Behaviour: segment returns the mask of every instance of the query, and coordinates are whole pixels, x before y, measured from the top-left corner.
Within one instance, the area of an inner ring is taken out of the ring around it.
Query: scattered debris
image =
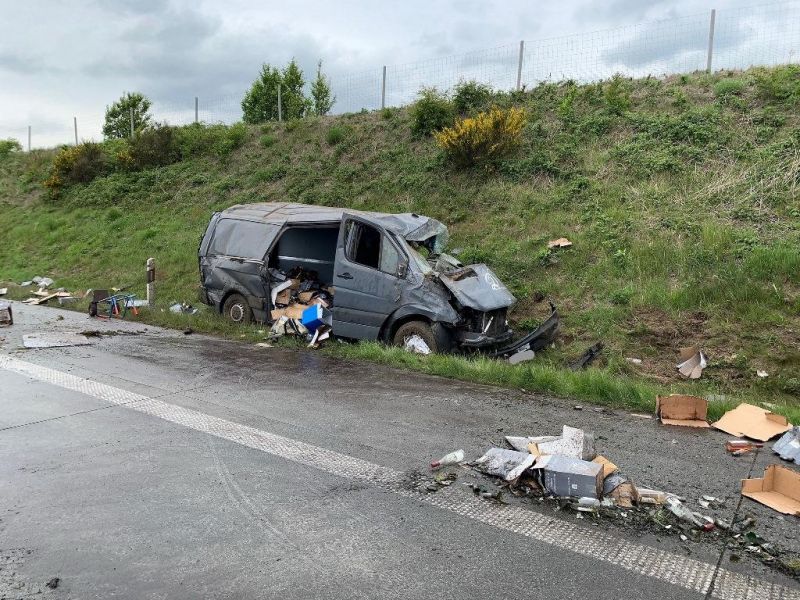
[[[752,442],[747,440],[728,440],[726,443],[726,450],[736,456],[740,456],[756,449],[763,447],[763,443]]]
[[[518,436],[505,436],[505,440],[516,450],[522,452],[528,452],[528,447],[531,443],[536,444],[552,441],[559,439],[559,436],[540,436],[536,437]]]
[[[32,278],[32,282],[36,284],[41,288],[47,288],[51,286],[54,282],[51,278],[45,277],[37,277]]]
[[[285,335],[294,336],[299,336],[304,337],[308,335],[308,331],[303,325],[299,319],[290,318],[284,315],[279,318],[272,326],[270,332],[270,339],[276,339]]]
[[[10,302],[0,301],[0,326],[9,326],[13,325],[13,310]]]
[[[40,333],[38,334],[27,334],[23,335],[23,347],[32,349],[88,345],[93,342],[87,336],[77,333]]]
[[[789,461],[794,461],[794,463],[800,465],[800,426],[795,426],[784,434],[773,446],[773,452],[777,454],[783,459]]]
[[[187,328],[183,331],[184,335],[190,335],[194,333],[194,330],[190,327],[188,328]]]
[[[643,488],[637,488],[637,492],[639,497],[638,502],[644,504],[661,505],[667,502],[667,494],[662,491]]]
[[[261,348],[273,348],[274,346],[268,343],[264,342],[258,342],[260,343],[256,343],[255,346]]]
[[[784,514],[800,516],[800,474],[787,467],[780,465],[769,465],[765,470],[763,478],[746,479],[742,481],[742,495],[756,501]]]
[[[430,348],[421,336],[415,334],[405,339],[404,348],[406,351],[419,354],[426,355],[430,354],[431,352]]]
[[[517,481],[524,472],[532,466],[536,460],[535,456],[526,452],[499,448],[491,448],[481,457],[474,462],[483,472],[488,474],[502,477],[506,481]]]
[[[444,456],[436,461],[432,461],[430,465],[432,469],[437,469],[447,465],[456,464],[462,462],[464,459],[464,453],[463,449],[459,449],[459,450],[449,453]]]
[[[691,379],[699,379],[703,370],[707,365],[707,356],[696,346],[680,348],[680,361],[676,366],[679,372],[684,376]]]
[[[60,582],[60,578],[58,577],[54,577],[47,581],[48,582],[44,585],[50,589],[55,589],[59,586]]]
[[[603,466],[603,478],[606,479],[611,475],[619,470],[617,466],[609,460],[601,455],[598,455],[591,461],[600,464]]]
[[[0,288],[0,296],[3,296],[7,294],[8,290],[8,288]]]
[[[639,366],[637,365],[642,365],[643,362],[642,359],[633,357],[626,357],[625,360],[630,363]]]
[[[198,311],[198,309],[187,303],[175,303],[169,307],[170,312],[177,314],[196,314]]]
[[[604,348],[604,344],[601,342],[597,342],[588,348],[579,359],[569,367],[573,370],[578,370],[584,368],[594,361]]]
[[[20,287],[29,287],[33,285],[33,281],[32,280],[28,280],[20,283]]]
[[[668,396],[658,396],[656,400],[656,413],[662,424],[701,428],[709,428],[710,426],[707,421],[707,401],[700,397],[676,394]]]
[[[788,423],[786,418],[754,405],[743,403],[727,412],[717,422],[713,423],[713,427],[737,437],[745,437],[764,442],[791,429],[792,425]]]
[[[534,359],[536,355],[535,351],[529,348],[524,350],[519,351],[509,356],[508,362],[513,365],[529,361]]]
[[[563,455],[553,454],[539,457],[536,461],[536,469],[542,469],[542,485],[550,493],[557,496],[571,497],[569,496],[598,498],[602,496],[603,482],[603,465]]]
[[[548,241],[547,245],[548,249],[561,248],[571,247],[573,244],[571,241],[564,237]]]
[[[553,455],[560,455],[577,458],[588,461],[593,459],[596,455],[594,448],[594,436],[591,434],[586,434],[583,430],[564,425],[562,431],[562,435],[552,440],[538,441],[529,442],[527,451],[531,451],[531,446],[535,446],[536,451],[540,454]]]
[[[757,370],[756,373],[759,378],[764,378],[768,377],[768,373],[766,371],[762,370]]]

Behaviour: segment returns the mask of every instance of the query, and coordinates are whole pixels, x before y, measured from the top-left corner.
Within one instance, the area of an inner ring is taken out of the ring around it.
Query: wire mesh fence
[[[577,82],[590,82],[609,78],[618,73],[629,77],[660,76],[706,70],[737,69],[797,62],[800,51],[800,0],[781,2],[691,15],[604,30],[539,40],[516,42],[489,49],[395,65],[380,66],[356,73],[331,76],[331,86],[336,99],[333,114],[377,109],[387,106],[402,106],[411,103],[424,86],[448,91],[461,81],[474,80],[500,90],[528,89],[544,81],[573,80]],[[245,88],[240,93],[200,98],[188,97],[179,103],[155,99],[151,110],[155,121],[181,125],[198,121],[208,123],[232,123],[242,119],[241,101]],[[71,115],[56,119],[51,117],[30,123],[31,146],[51,145],[101,137],[100,130],[103,120],[102,106],[73,111],[79,124],[76,136]],[[27,148],[28,132],[26,125],[5,126],[0,122],[0,138],[15,137]]]

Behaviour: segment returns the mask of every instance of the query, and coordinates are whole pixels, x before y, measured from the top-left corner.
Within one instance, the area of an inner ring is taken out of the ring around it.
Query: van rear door
[[[382,326],[388,316],[397,308],[400,297],[401,287],[405,281],[405,269],[400,265],[407,264],[405,256],[399,247],[377,223],[364,216],[345,213],[342,218],[334,266],[334,282],[335,291],[333,311],[333,333],[338,336],[359,339],[374,340],[378,338]]]

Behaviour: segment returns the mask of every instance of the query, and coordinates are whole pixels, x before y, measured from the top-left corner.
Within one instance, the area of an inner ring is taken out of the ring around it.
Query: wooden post
[[[148,305],[151,309],[155,307],[155,267],[154,258],[148,258],[146,262],[146,292]]]

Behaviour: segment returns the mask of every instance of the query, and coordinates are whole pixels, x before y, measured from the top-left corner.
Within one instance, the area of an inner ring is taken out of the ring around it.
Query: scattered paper
[[[573,245],[571,241],[566,238],[562,237],[557,239],[551,240],[547,243],[549,249],[558,248],[562,248],[569,247]]]

